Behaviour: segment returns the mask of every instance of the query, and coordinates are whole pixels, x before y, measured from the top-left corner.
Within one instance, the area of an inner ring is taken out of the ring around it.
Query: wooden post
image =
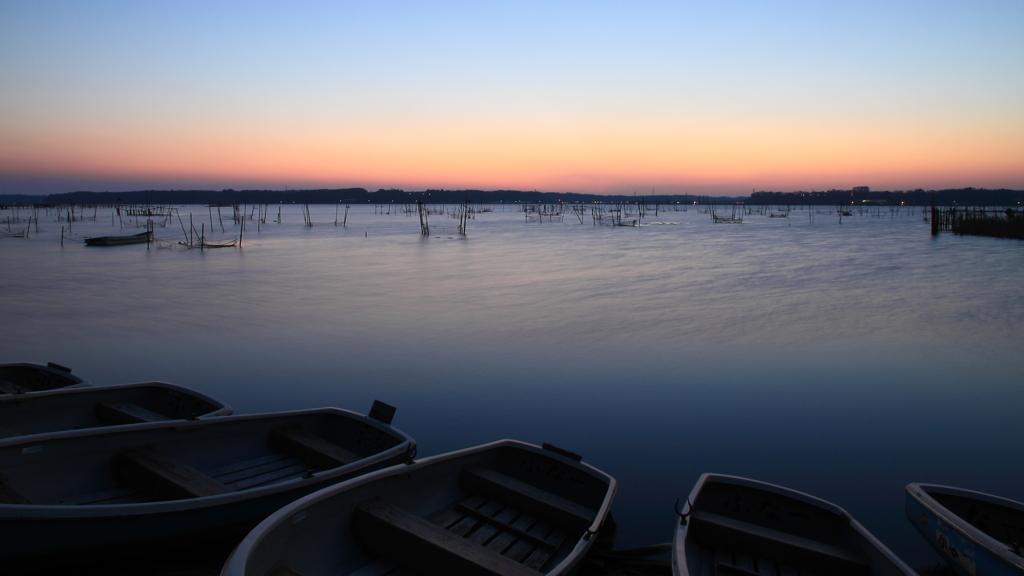
[[[938,227],[937,214],[934,197],[933,197],[932,201],[931,212],[931,235],[934,236],[938,234],[939,229]]]

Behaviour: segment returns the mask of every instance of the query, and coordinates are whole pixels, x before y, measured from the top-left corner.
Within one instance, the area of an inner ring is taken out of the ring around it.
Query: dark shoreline
[[[781,192],[757,191],[748,196],[714,196],[687,194],[677,195],[656,194],[646,195],[628,194],[606,195],[565,192],[454,190],[407,191],[394,189],[371,191],[361,188],[278,191],[272,190],[151,190],[116,192],[80,191],[46,195],[0,194],[0,205],[98,205],[265,204],[361,204],[414,203],[418,201],[433,204],[459,204],[467,201],[480,204],[515,203],[551,204],[556,203],[585,204],[602,203],[693,204],[714,204],[787,205],[926,206],[935,205],[1012,206],[1024,202],[1024,190],[969,188],[960,189],[896,191],[843,190]]]

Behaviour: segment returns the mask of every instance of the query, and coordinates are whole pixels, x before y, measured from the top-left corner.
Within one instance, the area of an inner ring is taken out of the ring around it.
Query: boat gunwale
[[[347,417],[370,425],[397,438],[399,442],[396,446],[346,465],[312,473],[309,477],[294,479],[236,492],[176,500],[118,504],[18,504],[0,503],[0,521],[15,520],[74,520],[86,518],[121,517],[162,513],[174,513],[232,504],[242,501],[255,500],[293,490],[299,483],[314,484],[330,481],[334,477],[347,475],[353,471],[377,465],[405,454],[415,453],[416,441],[397,429],[361,414],[339,408],[329,407],[270,413],[225,416],[201,420],[175,420],[56,432],[22,437],[25,444],[33,445],[38,442],[111,434],[130,434],[134,432],[163,428],[189,429],[240,421],[270,419],[285,420],[306,415],[331,414]],[[0,448],[8,448],[23,442],[0,443]]]
[[[703,473],[688,497],[688,513],[693,511],[692,503],[696,501],[701,489],[707,484],[713,482],[732,484],[774,493],[812,505],[843,518],[856,533],[863,538],[898,569],[909,575],[918,574],[913,569],[891,551],[877,538],[844,509],[832,503],[806,493],[782,486],[743,477],[711,473]],[[689,576],[689,569],[684,562],[679,562],[685,555],[685,545],[688,538],[688,525],[679,520],[676,524],[676,534],[673,540],[672,559],[673,575],[678,576]]]
[[[943,485],[920,483],[909,483],[905,489],[907,494],[943,522],[980,547],[1018,569],[1024,567],[1024,556],[1013,553],[1008,545],[983,532],[944,506],[931,496],[930,491],[942,494],[976,500],[1012,509],[1024,513],[1024,503],[985,493]]]
[[[337,494],[375,481],[379,478],[412,472],[413,468],[425,468],[435,463],[457,459],[477,453],[508,447],[527,450],[552,458],[574,468],[582,468],[586,472],[607,483],[608,487],[594,520],[563,560],[543,574],[555,573],[561,566],[572,566],[580,561],[582,556],[592,544],[593,537],[602,527],[610,512],[610,507],[617,490],[617,482],[612,476],[585,462],[575,460],[535,445],[511,439],[504,439],[473,447],[427,457],[401,466],[382,469],[335,484],[296,500],[270,515],[254,528],[249,533],[233,550],[224,564],[220,576],[245,576],[247,567],[245,560],[251,557],[257,545],[280,524],[302,513],[307,509],[323,500],[333,498]]]

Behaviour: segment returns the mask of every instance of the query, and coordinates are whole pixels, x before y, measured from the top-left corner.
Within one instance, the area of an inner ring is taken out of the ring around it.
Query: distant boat
[[[122,236],[105,236],[86,238],[85,243],[90,246],[107,246],[146,243],[152,241],[152,233],[148,231],[139,234]]]
[[[72,374],[69,368],[51,362],[44,366],[33,363],[14,363],[0,364],[0,395],[31,393],[66,388],[90,387],[91,383]]]
[[[8,571],[17,566],[38,569],[48,564],[77,563],[242,535],[277,509],[310,492],[367,472],[411,459],[416,443],[402,432],[371,418],[335,408],[323,409],[140,424],[28,436],[20,441],[0,441],[0,564]]]
[[[889,575],[916,576],[916,572],[898,558],[842,508],[804,493],[750,479],[704,473],[689,496],[688,512],[682,514],[673,543],[672,563],[674,576],[698,576],[712,574],[759,575],[857,575],[866,576]]]
[[[995,496],[952,487],[913,483],[906,487],[906,514],[908,519],[925,539],[959,575],[1019,575],[1024,573],[1024,504]]]
[[[323,490],[290,504],[263,521],[234,549],[220,576],[297,575],[308,576],[347,575],[468,574],[510,576],[559,576],[571,573],[582,561],[606,519],[616,491],[615,479],[588,465],[576,455],[547,445],[543,448],[510,440],[506,440],[428,458],[408,465],[375,472]]]
[[[106,426],[183,419],[193,419],[228,415],[232,413],[231,407],[198,392],[183,387],[161,382],[149,382],[108,386],[62,389],[26,394],[0,396],[0,441],[27,435]]]

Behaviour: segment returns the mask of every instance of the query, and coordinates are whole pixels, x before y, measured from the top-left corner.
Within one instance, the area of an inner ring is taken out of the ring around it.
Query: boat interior
[[[211,403],[199,397],[174,389],[153,385],[142,386],[80,389],[84,392],[71,392],[67,395],[35,397],[31,395],[21,395],[7,399],[0,404],[0,411],[4,424],[0,429],[0,439],[22,435],[66,430],[182,419],[192,419],[220,410],[222,406]],[[95,399],[85,404],[84,399]]]
[[[963,520],[992,538],[1012,548],[1015,554],[1021,555],[1024,544],[1024,511],[1018,510],[986,501],[957,495],[938,492],[927,493],[941,505]]]
[[[82,381],[76,377],[64,376],[55,372],[31,365],[6,365],[0,367],[0,394],[22,394],[26,392],[33,392],[57,389],[81,383]]]
[[[242,421],[235,431],[227,430],[219,437],[210,436],[205,442],[202,434],[177,442],[169,438],[175,434],[174,428],[138,431],[141,442],[134,446],[109,449],[99,457],[80,458],[82,474],[85,480],[73,485],[48,481],[49,489],[39,489],[27,480],[30,476],[25,470],[12,469],[8,476],[0,477],[0,502],[17,504],[110,505],[188,499],[254,489],[305,477],[351,463],[398,444],[396,437],[375,446],[367,442],[358,443],[348,442],[306,419],[253,431]],[[360,423],[370,429],[363,435],[382,434],[379,430]],[[252,437],[262,431],[265,441],[255,442]],[[69,443],[86,445],[79,437]],[[62,450],[73,451],[74,446],[61,446]],[[53,465],[60,465],[58,458],[53,458]],[[145,442],[147,433],[154,442]]]
[[[806,502],[773,492],[728,483],[708,482],[702,489],[687,520],[689,537],[693,540],[687,544],[687,557],[690,562],[690,573],[695,576],[732,575],[808,576],[867,575],[873,571],[867,555],[852,551],[843,541],[849,525],[844,517]]]
[[[359,501],[361,497],[356,495],[344,531],[351,534],[361,562],[349,554],[349,566],[362,566],[358,569],[338,570],[337,574],[351,576],[412,576],[418,574],[461,574],[487,576],[536,576],[550,571],[567,557],[595,520],[602,500],[594,497],[602,484],[605,493],[609,487],[590,476],[580,492],[588,497],[570,497],[571,487],[538,486],[541,482],[528,482],[503,466],[509,462],[484,459],[454,465],[449,471],[428,480],[412,480],[421,486],[449,484],[454,490],[417,498],[407,497],[408,486],[389,477],[390,484],[379,496]],[[281,560],[257,576],[296,576],[304,573]],[[307,535],[292,535],[293,540],[309,545]],[[342,535],[335,533],[331,538],[335,540]]]

